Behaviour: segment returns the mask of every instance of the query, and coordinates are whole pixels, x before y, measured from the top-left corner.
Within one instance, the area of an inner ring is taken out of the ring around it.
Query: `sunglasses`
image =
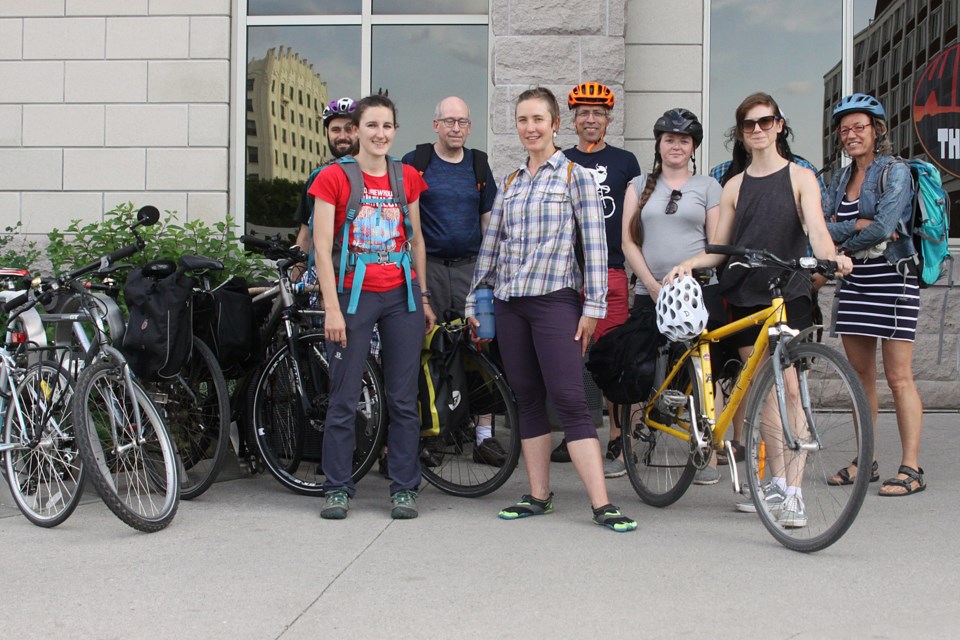
[[[665,215],[672,215],[676,213],[678,209],[678,201],[682,198],[683,192],[675,189],[671,192],[670,199],[665,209]]]
[[[756,126],[759,125],[761,130],[766,131],[770,130],[780,118],[775,115],[770,115],[755,120],[751,119],[746,119],[740,124],[741,130],[745,133],[749,133],[754,131]]]

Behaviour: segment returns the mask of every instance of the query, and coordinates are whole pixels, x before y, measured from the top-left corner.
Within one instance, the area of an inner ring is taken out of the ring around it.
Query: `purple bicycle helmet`
[[[356,108],[356,102],[352,99],[348,97],[344,97],[332,101],[323,109],[322,116],[324,127],[326,127],[329,120],[335,117],[350,117]]]

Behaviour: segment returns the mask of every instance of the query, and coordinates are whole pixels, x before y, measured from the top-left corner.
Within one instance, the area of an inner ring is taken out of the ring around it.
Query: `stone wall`
[[[0,4],[0,114],[0,228],[22,223],[24,232],[44,235],[51,227],[64,227],[74,218],[93,222],[117,204],[128,201],[180,212],[180,221],[198,217],[221,222],[228,211],[228,155],[230,130],[231,0],[3,0]]]
[[[560,3],[555,0],[491,0],[491,18],[494,40],[491,70],[493,91],[490,97],[491,136],[488,146],[493,172],[498,179],[516,168],[526,155],[518,139],[514,122],[515,99],[523,90],[542,85],[553,91],[561,105],[561,128],[557,143],[562,149],[574,145],[576,141],[571,118],[566,108],[566,96],[577,83],[596,80],[611,87],[617,99],[613,121],[608,130],[607,139],[612,145],[623,146],[624,141],[625,15],[625,0],[582,0]]]

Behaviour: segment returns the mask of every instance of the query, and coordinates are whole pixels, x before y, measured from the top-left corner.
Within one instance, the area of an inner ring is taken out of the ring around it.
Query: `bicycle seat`
[[[174,261],[167,259],[162,259],[149,262],[143,267],[142,272],[145,276],[153,278],[164,278],[176,272],[177,267]]]
[[[186,270],[195,272],[208,270],[217,271],[223,270],[224,266],[221,261],[203,256],[191,255],[180,255],[179,261],[181,266]]]

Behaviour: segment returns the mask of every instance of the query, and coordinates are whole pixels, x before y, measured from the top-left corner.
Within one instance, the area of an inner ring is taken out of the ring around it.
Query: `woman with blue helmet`
[[[880,496],[902,496],[922,491],[926,485],[918,460],[922,426],[922,404],[913,378],[912,359],[920,300],[914,248],[910,232],[914,188],[909,166],[892,156],[884,107],[874,96],[856,93],[840,99],[834,110],[832,119],[844,153],[853,161],[833,177],[824,206],[828,229],[839,250],[853,258],[855,269],[838,287],[833,331],[840,335],[846,355],[862,380],[871,406],[875,428],[878,412],[876,351],[879,338],[886,380],[892,394],[902,446],[902,456],[897,475],[883,482]],[[858,464],[868,462],[855,459],[828,481],[835,485],[851,484],[859,471]],[[879,480],[878,463],[874,460],[870,464],[871,482]]]

